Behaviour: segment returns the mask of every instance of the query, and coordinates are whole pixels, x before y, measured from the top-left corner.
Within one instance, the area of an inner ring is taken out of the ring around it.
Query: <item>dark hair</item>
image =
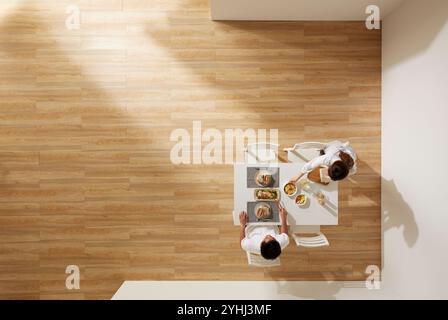
[[[349,169],[353,168],[354,164],[354,161],[352,157],[348,154],[342,151],[340,151],[339,156],[343,162],[347,165]]]
[[[272,241],[264,242],[264,240],[261,244],[261,254],[265,259],[269,260],[273,260],[277,258],[281,253],[281,248],[279,242],[275,240],[270,240]]]
[[[333,181],[336,181],[341,180],[347,177],[349,172],[349,169],[346,163],[340,160],[338,160],[333,163],[328,169],[328,174]]]

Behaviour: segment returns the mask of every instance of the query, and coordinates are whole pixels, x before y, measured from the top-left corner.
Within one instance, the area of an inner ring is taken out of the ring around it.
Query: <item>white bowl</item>
[[[295,204],[301,207],[305,206],[307,204],[309,200],[308,201],[308,196],[302,193],[300,194],[298,194],[294,199]],[[296,200],[296,199],[299,195],[303,195],[305,197],[305,201],[302,203],[298,203]]]
[[[295,188],[295,192],[293,194],[289,194],[285,192],[285,186],[289,184],[291,182],[287,182],[283,185],[282,189],[283,193],[288,196],[290,197],[294,197],[297,194],[298,190],[298,186],[296,183]]]

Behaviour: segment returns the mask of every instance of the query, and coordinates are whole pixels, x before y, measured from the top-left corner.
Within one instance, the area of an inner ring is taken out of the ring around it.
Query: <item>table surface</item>
[[[254,201],[254,188],[247,188],[247,167],[278,167],[280,171],[279,175],[280,179],[279,184],[280,193],[281,193],[280,199],[288,213],[288,225],[338,225],[338,182],[332,182],[326,186],[310,182],[313,191],[321,191],[326,197],[326,203],[324,206],[320,205],[312,194],[303,191],[308,197],[308,202],[303,208],[295,204],[295,197],[290,197],[283,192],[283,185],[295,175],[299,173],[304,163],[298,162],[296,163],[256,164],[238,163],[234,165],[234,206],[233,219],[235,225],[239,225],[239,212],[247,210],[247,202]],[[264,221],[263,225],[270,224],[278,225],[280,223],[265,223]],[[298,183],[298,192],[302,192]]]

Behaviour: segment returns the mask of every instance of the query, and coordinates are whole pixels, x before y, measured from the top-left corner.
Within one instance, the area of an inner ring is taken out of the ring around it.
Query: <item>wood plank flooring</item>
[[[210,22],[208,0],[94,0],[90,1],[8,0],[0,3],[0,298],[49,299],[109,299],[124,280],[251,280],[274,279],[309,280],[363,280],[366,265],[381,265],[380,149],[381,31],[368,31],[361,22]],[[203,128],[278,128],[282,148],[301,141],[340,139],[351,141],[360,156],[359,174],[340,184],[340,226],[322,228],[332,245],[328,248],[308,250],[290,246],[282,256],[282,267],[266,270],[249,268],[238,243],[238,229],[232,225],[233,167],[228,165],[173,165],[170,161],[170,132],[177,128],[191,129],[193,120],[201,120]],[[65,289],[65,267],[71,264],[79,265],[81,272],[81,290]],[[66,30],[66,7],[70,4],[80,5],[82,22],[80,30]]]

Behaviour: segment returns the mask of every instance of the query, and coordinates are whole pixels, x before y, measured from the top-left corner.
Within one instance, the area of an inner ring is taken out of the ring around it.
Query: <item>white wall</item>
[[[405,0],[211,0],[211,15],[213,20],[341,20],[345,21],[360,20],[365,20],[367,16],[365,13],[366,7],[371,4],[379,5],[381,12],[381,16],[384,17]]]
[[[448,167],[448,118],[448,0],[407,0],[404,4],[386,18],[383,22],[382,142],[382,167],[383,185],[382,189],[383,211],[389,212],[390,221],[383,222],[384,232],[383,238],[384,248],[384,279],[387,286],[393,287],[400,296],[413,297],[448,297],[448,280],[445,274],[448,267]]]

